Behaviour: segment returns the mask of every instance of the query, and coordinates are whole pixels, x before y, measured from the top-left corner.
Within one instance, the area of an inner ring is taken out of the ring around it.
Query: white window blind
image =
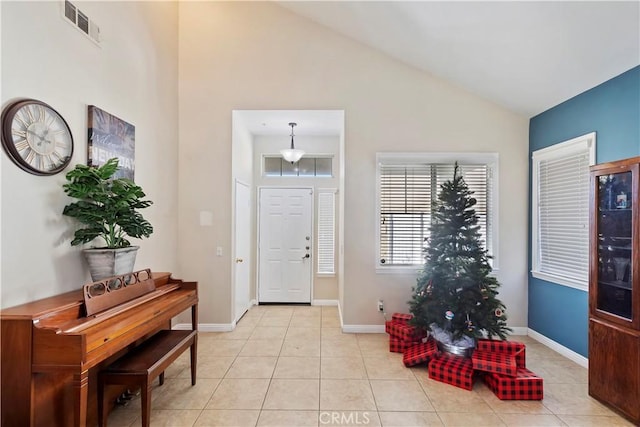
[[[532,238],[533,248],[532,274],[536,277],[577,288],[586,290],[588,286],[589,246],[589,166],[593,164],[595,153],[595,134],[589,134],[533,153],[533,234]]]
[[[318,189],[318,224],[317,253],[318,261],[317,266],[318,270],[318,274],[335,274],[335,190],[328,190]]]
[[[493,194],[493,189],[492,168],[485,164],[460,164],[459,169],[470,191],[474,192],[471,197],[476,198],[476,204],[473,208],[478,218],[478,225],[480,228],[481,241],[484,248],[489,251],[489,255],[492,255],[493,242],[492,223],[492,215],[490,215],[491,198]],[[454,170],[454,165],[437,165],[438,191],[440,190],[440,185],[453,178]]]
[[[410,164],[394,161],[386,162],[382,160],[378,165],[379,183],[379,267],[418,266],[424,264],[423,251],[427,242],[431,220],[431,205],[438,195],[441,184],[453,178],[454,168],[454,160],[450,163],[434,163]],[[459,162],[460,170],[477,203],[474,207],[479,220],[480,232],[484,246],[492,256],[493,224],[492,196],[494,189],[493,164],[463,164]]]
[[[429,165],[384,165],[380,165],[380,264],[387,265],[413,265],[422,263],[422,253],[430,224],[432,185],[431,169]]]

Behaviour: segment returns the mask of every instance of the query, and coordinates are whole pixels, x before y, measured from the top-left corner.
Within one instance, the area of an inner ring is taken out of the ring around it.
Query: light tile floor
[[[526,342],[527,367],[544,378],[544,401],[501,401],[479,380],[471,392],[428,379],[426,367],[404,368],[401,354],[389,352],[387,334],[345,334],[341,332],[337,307],[281,306],[256,306],[246,314],[232,333],[200,333],[198,347],[198,377],[196,386],[191,387],[188,351],[167,370],[165,385],[155,386],[152,395],[152,426],[276,426],[469,426],[633,426],[587,394],[587,370],[528,337],[514,336],[514,340]],[[140,398],[134,398],[129,405],[115,409],[109,417],[109,427],[140,426]]]

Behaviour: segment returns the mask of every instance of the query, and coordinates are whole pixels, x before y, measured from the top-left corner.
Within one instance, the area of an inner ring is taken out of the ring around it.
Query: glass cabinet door
[[[597,276],[597,297],[596,306],[597,310],[606,312],[630,321],[633,319],[632,306],[633,299],[632,290],[631,263],[632,259],[632,171],[598,176],[597,239],[598,237],[597,252],[598,265]]]

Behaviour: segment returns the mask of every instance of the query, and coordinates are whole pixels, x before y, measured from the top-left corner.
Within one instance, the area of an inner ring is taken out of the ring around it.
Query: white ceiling
[[[288,123],[293,122],[298,124],[294,128],[294,135],[319,136],[338,136],[342,134],[344,125],[344,112],[341,110],[235,110],[233,117],[244,128],[254,135],[291,135],[291,128]]]
[[[381,51],[399,60],[440,77],[520,114],[531,117],[640,64],[640,1],[539,2],[349,1],[278,1],[281,6]]]

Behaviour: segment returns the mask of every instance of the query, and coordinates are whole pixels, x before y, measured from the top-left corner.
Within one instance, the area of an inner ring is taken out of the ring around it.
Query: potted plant
[[[79,164],[66,174],[67,183],[63,185],[64,193],[77,200],[64,207],[63,214],[76,219],[81,224],[81,228],[77,229],[71,242],[72,246],[89,243],[98,237],[104,241],[105,246],[83,250],[93,280],[97,281],[103,278],[132,272],[138,246],[132,246],[127,237],[138,238],[149,237],[153,231],[153,227],[137,210],[148,207],[154,202],[142,199],[146,196],[141,187],[137,185],[130,179],[113,177],[118,168],[118,158],[113,158],[97,168]]]

